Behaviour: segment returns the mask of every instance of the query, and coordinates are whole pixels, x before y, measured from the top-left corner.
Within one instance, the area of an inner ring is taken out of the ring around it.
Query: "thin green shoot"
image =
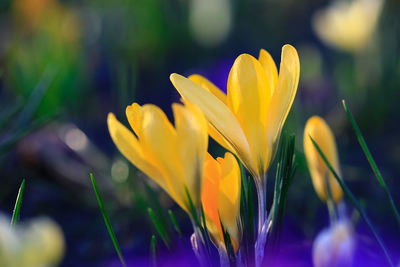
[[[169,250],[170,247],[170,241],[165,229],[163,225],[155,214],[151,208],[148,208],[148,213],[156,229],[164,243]]]
[[[123,267],[126,267],[125,261],[123,257],[121,252],[120,247],[113,229],[106,211],[101,197],[96,183],[93,174],[90,174],[91,181],[95,192],[98,203],[106,225],[108,231],[113,243],[115,249],[117,253]]]
[[[318,145],[315,141],[311,136],[309,136],[313,144],[329,169],[332,173],[344,192],[348,196],[355,208],[356,208],[367,225],[378,243],[382,250],[384,254],[387,261],[391,267],[394,267],[393,263],[387,250],[382,240],[376,231],[375,228],[366,213],[350,190],[340,177],[338,175],[332,166],[329,162],[324,154]]]
[[[180,238],[183,238],[183,235],[178,223],[175,216],[171,210],[168,210],[168,213],[171,221],[175,230],[178,234]]]
[[[19,189],[14,208],[11,222],[11,226],[14,227],[17,223],[19,219],[20,212],[23,196],[25,188],[25,180],[24,178]]]
[[[388,199],[393,213],[396,219],[398,224],[400,225],[400,214],[395,204],[391,194],[381,174],[380,170],[379,170],[375,161],[372,156],[363,136],[350,110],[347,106],[345,100],[341,100],[345,111],[354,131],[362,149],[367,158],[368,161],[374,173],[385,193]]]

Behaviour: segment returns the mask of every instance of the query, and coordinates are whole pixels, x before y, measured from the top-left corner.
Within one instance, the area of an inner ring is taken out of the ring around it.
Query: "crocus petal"
[[[329,127],[323,119],[317,116],[313,116],[307,121],[304,132],[304,151],[314,187],[319,197],[325,202],[328,198],[326,184],[326,176],[328,179],[333,199],[336,203],[342,199],[343,193],[339,184],[333,175],[328,169],[325,163],[319,154],[311,140],[310,135],[319,146],[329,162],[338,174],[340,175],[339,163],[334,136]]]
[[[241,232],[239,215],[240,209],[240,200],[241,180],[240,169],[238,164],[234,156],[230,153],[226,153],[224,158],[218,158],[218,160],[221,165],[221,176],[219,194],[219,213],[222,223],[225,227],[228,232],[235,242],[236,246],[235,250],[237,250],[240,239]]]
[[[263,67],[268,81],[270,85],[272,95],[273,95],[278,79],[278,71],[275,63],[273,59],[269,53],[265,50],[261,48],[259,55],[259,61]]]
[[[141,111],[141,107],[139,104],[135,103],[131,104],[133,105],[127,106],[126,111],[126,115],[129,123],[135,134],[140,138],[140,136],[138,136],[142,133],[141,126],[141,122],[142,116]]]
[[[204,166],[204,178],[202,196],[202,203],[205,215],[208,219],[206,222],[212,238],[213,242],[218,246],[223,239],[221,225],[218,212],[219,192],[219,186],[221,175],[221,169],[219,163],[207,153],[206,160]]]
[[[185,191],[185,182],[183,170],[177,151],[177,139],[175,130],[162,110],[154,105],[144,105],[142,108],[142,136],[141,140],[142,146],[152,157],[152,161],[156,164],[165,179],[170,191],[173,192],[179,205],[180,205],[188,212],[188,204],[187,195]]]
[[[203,165],[208,143],[207,122],[203,114],[197,107],[190,103],[185,103],[185,107],[179,104],[173,104],[172,109],[173,109],[178,143],[178,154],[184,172],[184,176],[189,193],[195,206],[199,206],[201,197],[200,195],[203,182]]]
[[[227,97],[225,93],[217,87],[214,84],[204,77],[200,75],[196,74],[192,75],[191,74],[188,78],[197,84],[206,89],[214,95],[222,102],[223,102],[225,105],[227,101]],[[209,127],[208,131],[210,136],[218,143],[229,151],[235,151],[232,147],[222,135],[210,124]]]
[[[266,123],[268,106],[270,102],[272,88],[271,89],[263,68],[258,60],[247,54],[241,54],[235,61],[231,69],[228,80],[228,105],[238,120],[244,132],[251,151],[253,161],[251,166],[260,176],[264,174],[266,170],[268,158],[268,152],[269,148],[266,133]]]
[[[281,63],[278,81],[272,97],[268,112],[267,129],[270,141],[273,145],[271,153],[275,153],[279,138],[282,128],[290,110],[296,94],[299,81],[300,66],[299,59],[296,49],[290,45],[285,45],[282,49]],[[272,154],[270,158],[274,158]]]
[[[113,141],[121,153],[134,165],[157,183],[165,190],[167,189],[166,183],[161,174],[156,167],[148,163],[136,138],[130,131],[115,118],[114,114],[110,113],[108,115],[107,121],[110,134]]]
[[[190,75],[188,78],[197,84],[211,92],[214,95],[222,102],[225,104],[226,104],[226,94],[211,82],[206,78],[198,74],[192,74],[194,75]]]
[[[211,93],[194,82],[178,74],[175,73],[170,76],[171,81],[182,97],[198,106],[202,111],[209,122],[227,141],[233,149],[233,151],[241,160],[246,167],[249,167],[249,163],[251,162],[250,150],[244,134],[239,123],[232,112],[231,112],[227,106]]]

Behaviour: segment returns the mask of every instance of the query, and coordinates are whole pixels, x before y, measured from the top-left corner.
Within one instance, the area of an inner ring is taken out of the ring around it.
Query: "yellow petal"
[[[142,131],[141,128],[141,122],[142,116],[141,111],[141,107],[139,104],[135,103],[131,104],[133,105],[127,106],[126,111],[126,115],[129,123],[135,134],[140,138],[139,134],[140,135]]]
[[[296,49],[290,45],[285,45],[282,49],[281,63],[280,68],[279,76],[276,87],[273,94],[268,112],[267,130],[269,139],[272,144],[272,153],[275,154],[282,128],[290,110],[296,94],[299,81],[300,66],[299,59]],[[274,155],[270,155],[272,160]]]
[[[142,136],[141,141],[143,149],[146,149],[147,154],[151,155],[155,165],[158,166],[160,171],[165,179],[169,189],[176,197],[175,201],[187,211],[189,210],[187,196],[185,190],[185,182],[182,164],[178,155],[177,148],[177,139],[176,132],[164,113],[161,109],[154,105],[144,105],[141,110],[142,116]]]
[[[211,82],[206,78],[198,74],[193,74],[194,75],[190,75],[188,78],[197,84],[206,89],[217,97],[219,100],[225,104],[226,104],[226,94]]]
[[[166,183],[161,174],[156,167],[149,163],[145,158],[139,143],[135,136],[123,125],[115,118],[114,114],[110,113],[109,112],[107,120],[109,131],[112,139],[119,150],[130,162],[161,186],[164,190],[168,189]]]
[[[233,149],[233,151],[241,160],[246,167],[249,167],[252,160],[250,154],[249,147],[244,134],[239,123],[227,106],[211,93],[194,82],[178,74],[173,73],[170,77],[171,81],[183,98],[195,104],[201,109],[208,121],[227,141]]]
[[[241,182],[240,169],[238,164],[234,156],[230,153],[226,153],[224,158],[218,158],[219,163],[221,164],[221,178],[219,187],[219,213],[222,223],[233,239],[235,244],[239,244],[241,236],[240,217],[240,198]]]
[[[261,48],[259,56],[259,61],[263,67],[268,81],[270,85],[272,95],[273,95],[276,85],[278,78],[278,71],[275,63],[273,59],[269,53],[265,50]]]
[[[200,75],[196,74],[192,75],[191,74],[188,78],[197,84],[206,89],[214,95],[222,102],[223,102],[225,105],[227,101],[227,97],[225,93],[217,87],[214,84],[204,77]],[[218,143],[225,148],[230,151],[235,151],[232,147],[220,133],[210,124],[209,127],[208,131],[210,136]]]
[[[319,146],[329,162],[338,174],[340,175],[339,163],[334,136],[329,127],[323,119],[317,116],[313,116],[307,121],[304,132],[304,151],[314,187],[319,197],[325,202],[328,198],[326,184],[326,178],[328,177],[329,184],[331,189],[333,199],[336,203],[341,200],[343,195],[342,190],[335,178],[331,173],[316,149],[309,136],[311,136]]]
[[[221,169],[219,163],[214,159],[207,152],[206,160],[204,164],[204,178],[202,196],[202,203],[204,211],[210,219],[217,227],[219,229],[218,234],[222,233],[218,211],[219,191],[219,186],[221,175]]]
[[[173,108],[177,138],[177,152],[184,172],[184,176],[189,193],[196,207],[200,207],[201,192],[203,181],[203,165],[208,143],[207,122],[202,113],[197,107],[190,103],[186,102],[185,106],[178,104],[173,104],[172,108]]]
[[[228,105],[238,120],[244,132],[249,145],[253,161],[252,168],[256,170],[259,175],[263,175],[265,173],[268,161],[268,142],[266,132],[266,128],[267,112],[272,92],[263,68],[257,59],[247,54],[241,54],[235,61],[230,72],[228,80]]]

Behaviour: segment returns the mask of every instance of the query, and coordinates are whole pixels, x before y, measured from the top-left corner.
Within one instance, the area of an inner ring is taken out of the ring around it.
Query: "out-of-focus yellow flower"
[[[163,188],[184,210],[190,214],[190,206],[186,190],[188,191],[195,207],[200,207],[201,195],[203,180],[203,167],[208,144],[207,123],[201,111],[191,103],[185,102],[185,105],[177,104],[172,105],[175,122],[175,127],[169,122],[167,117],[159,107],[149,104],[141,106],[135,103],[127,107],[126,115],[135,135],[119,122],[111,112],[108,116],[108,126],[111,137],[122,154],[133,164]]]
[[[225,229],[230,234],[233,247],[236,253],[239,247],[241,236],[240,211],[240,200],[241,178],[239,166],[234,156],[229,152],[222,158],[214,159],[211,155],[207,154],[204,169],[204,180],[202,196],[202,201],[203,207],[206,217],[206,222],[211,238],[218,248],[220,244],[224,244],[223,234],[221,226],[221,222]]]
[[[190,76],[189,79],[177,74],[172,74],[170,79],[182,97],[196,104],[204,113],[209,123],[209,133],[220,144],[230,151],[236,154],[245,166],[257,180],[262,180],[275,153],[281,131],[294,99],[299,81],[300,64],[296,49],[289,44],[282,47],[282,56],[279,75],[275,63],[267,51],[261,50],[258,60],[250,55],[242,54],[235,60],[229,75],[227,87],[227,95],[205,78],[199,75]]]
[[[351,225],[346,221],[341,220],[336,223],[334,223],[331,227],[320,232],[314,241],[313,246],[313,261],[314,267],[334,267],[351,266],[354,250],[354,246],[353,229]]]
[[[383,4],[383,0],[353,0],[349,1],[337,0],[325,9],[317,11],[313,19],[313,27],[319,38],[328,45],[343,50],[351,52],[356,52],[364,48],[370,39],[376,27]]]
[[[0,220],[0,266],[5,267],[43,267],[56,266],[63,257],[65,248],[65,240],[61,229],[56,223],[49,219],[43,218],[35,219],[25,225],[24,223],[17,225],[15,229],[11,229],[9,220],[2,218]]]
[[[310,138],[310,136],[312,137],[321,149],[325,156],[336,172],[340,177],[340,170],[339,163],[334,135],[325,121],[320,116],[312,116],[307,122],[304,131],[303,143],[304,147],[304,151],[314,187],[321,200],[328,201],[327,182],[328,180],[334,202],[337,203],[342,199],[343,195],[342,189],[331,172],[330,171],[315,147]]]

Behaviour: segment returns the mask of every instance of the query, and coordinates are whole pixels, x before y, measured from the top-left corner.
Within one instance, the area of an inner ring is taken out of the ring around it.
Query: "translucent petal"
[[[198,106],[202,111],[209,122],[227,141],[231,146],[234,152],[241,160],[246,167],[250,167],[252,161],[248,144],[240,125],[234,115],[227,106],[211,93],[194,82],[178,74],[172,74],[170,78],[175,87],[182,96],[182,97]]]
[[[191,197],[196,207],[200,206],[201,192],[203,181],[203,165],[208,143],[207,122],[200,110],[197,107],[190,103],[185,103],[185,106],[178,104],[173,104],[172,109],[173,107],[177,137],[177,150],[181,166],[182,164],[185,181]]]
[[[241,54],[235,61],[230,72],[228,80],[228,91],[227,95],[229,107],[235,115],[239,122],[244,132],[249,145],[253,161],[251,166],[260,176],[264,174],[266,170],[268,162],[268,143],[266,131],[267,112],[271,96],[271,89],[263,68],[257,59],[247,54]]]
[[[270,85],[271,91],[271,95],[273,95],[277,83],[278,77],[278,71],[275,63],[273,59],[269,53],[265,50],[261,48],[259,56],[259,61],[263,67],[264,70],[267,77],[267,79]]]
[[[185,182],[183,168],[177,150],[177,135],[175,130],[161,109],[154,105],[144,105],[142,108],[142,136],[141,141],[143,149],[145,149],[152,158],[157,166],[159,166],[161,172],[165,178],[170,191],[176,195],[179,201],[178,204],[186,203],[186,210],[188,210],[188,204],[187,195],[185,191]]]
[[[268,113],[267,129],[273,153],[275,153],[279,138],[282,128],[290,110],[296,94],[299,81],[300,66],[299,59],[296,49],[290,45],[285,45],[282,49],[282,53],[280,69],[278,81],[272,97]],[[274,157],[271,154],[271,159]]]
[[[139,169],[161,186],[165,191],[167,188],[166,183],[163,177],[159,171],[156,167],[148,163],[143,153],[139,143],[135,136],[123,125],[115,118],[114,114],[109,113],[107,121],[110,134],[112,139],[119,150],[127,159]]]
[[[238,164],[234,156],[230,153],[226,153],[224,158],[218,158],[218,160],[221,165],[221,178],[219,188],[219,212],[220,218],[223,224],[231,236],[234,240],[236,244],[240,243],[241,234],[240,223],[240,196],[241,180],[240,169]]]
[[[211,82],[206,78],[198,74],[193,74],[195,75],[190,75],[188,78],[197,84],[201,86],[206,89],[214,95],[222,102],[225,104],[226,104],[226,94]]]

